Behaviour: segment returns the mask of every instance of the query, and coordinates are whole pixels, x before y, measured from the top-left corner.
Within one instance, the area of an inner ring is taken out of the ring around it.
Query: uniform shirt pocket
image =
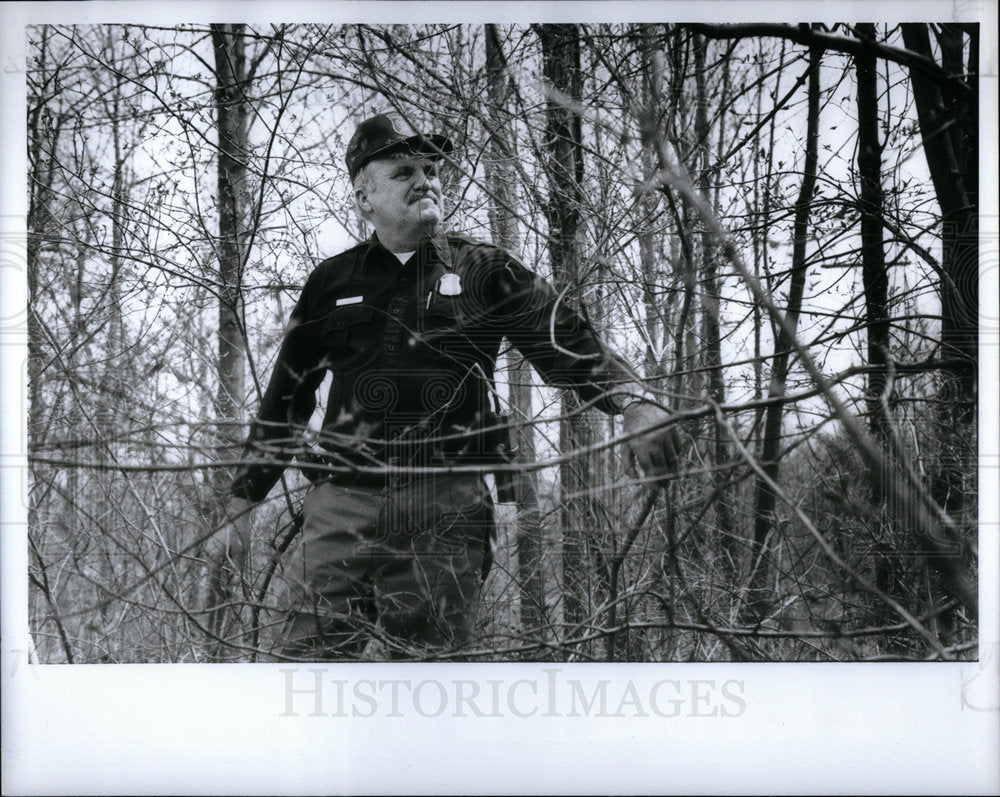
[[[328,317],[328,323],[331,329],[339,331],[363,323],[367,323],[371,321],[373,317],[373,307],[362,304],[352,304],[334,308]]]
[[[341,370],[357,365],[359,361],[371,348],[377,332],[374,328],[375,313],[373,306],[362,304],[353,304],[333,308],[323,321],[323,337],[324,347],[334,369]]]
[[[435,290],[430,295],[422,309],[422,327],[424,331],[441,331],[458,329],[462,322],[462,310],[459,296],[445,296],[440,294]]]

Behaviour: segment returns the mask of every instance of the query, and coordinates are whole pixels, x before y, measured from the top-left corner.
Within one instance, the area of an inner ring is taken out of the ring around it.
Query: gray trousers
[[[280,641],[283,655],[296,659],[329,660],[358,658],[372,637],[381,640],[388,658],[419,658],[457,649],[470,638],[494,527],[492,500],[480,474],[444,474],[404,481],[391,481],[382,487],[343,486],[323,482],[311,488],[304,501],[302,538],[284,571],[288,586],[285,598],[287,610]]]

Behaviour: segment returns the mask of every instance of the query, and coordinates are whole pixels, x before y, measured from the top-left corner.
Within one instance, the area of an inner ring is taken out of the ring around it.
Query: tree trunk
[[[32,443],[37,446],[43,444],[46,431],[42,423],[45,409],[42,387],[42,371],[45,347],[41,324],[38,314],[41,301],[39,286],[40,255],[45,241],[54,231],[49,229],[52,225],[53,181],[56,169],[56,150],[62,127],[62,115],[52,113],[53,98],[45,102],[42,93],[33,93],[34,84],[29,84],[27,132],[29,179],[29,203],[27,221],[26,259],[28,298],[27,329],[28,335],[28,396],[29,400],[28,431]],[[48,38],[44,36],[40,42],[38,60],[35,68],[41,76],[48,76]]]
[[[507,110],[510,92],[506,62],[496,25],[486,25],[485,37],[487,78],[489,90],[488,114],[491,126],[491,155],[485,161],[488,190],[491,199],[490,218],[495,245],[517,252],[519,241],[517,221],[511,210],[517,202],[511,187],[515,184],[511,161],[513,157],[512,142],[507,133],[509,117]],[[531,637],[540,634],[546,618],[544,582],[542,568],[542,541],[543,529],[538,502],[536,475],[532,471],[524,470],[515,474],[517,577],[520,593],[520,623],[523,631]],[[527,465],[535,460],[535,451],[532,402],[532,379],[530,367],[519,354],[511,353],[508,364],[509,401],[516,425],[518,445],[517,463]]]
[[[239,456],[242,433],[241,412],[245,391],[244,369],[245,353],[240,313],[242,300],[241,287],[244,252],[248,142],[244,25],[212,24],[211,29],[214,48],[216,85],[215,92],[216,126],[218,138],[217,183],[219,214],[219,235],[217,244],[219,301],[218,320],[216,417],[218,426],[218,454],[221,459],[234,460]],[[224,500],[231,471],[227,468],[215,469],[213,511],[208,519],[214,528],[221,520]],[[228,612],[213,613],[212,631],[218,637],[226,637],[231,620]],[[215,604],[231,597],[220,591],[221,585],[213,585],[210,600]],[[216,643],[214,655],[219,656],[223,649]]]
[[[580,301],[581,275],[578,268],[581,257],[579,234],[583,158],[580,116],[552,97],[546,102],[546,169],[549,177],[550,191],[546,212],[549,230],[549,250],[555,283],[570,301]],[[560,466],[561,512],[565,621],[569,629],[583,622],[588,615],[593,592],[591,573],[587,563],[588,541],[595,534],[596,518],[592,494],[594,475],[589,457],[578,456]],[[580,98],[581,83],[579,34],[576,25],[540,25],[535,28],[542,44],[543,73],[549,86],[572,99]],[[591,444],[595,437],[593,411],[581,411],[577,396],[567,391],[563,393],[560,444],[562,452],[576,451]]]
[[[236,454],[242,436],[239,421],[245,391],[244,376],[245,352],[240,315],[243,260],[245,256],[242,245],[245,235],[246,192],[248,143],[245,80],[246,63],[242,25],[212,25],[216,72],[216,119],[218,139],[217,177],[219,212],[218,258],[219,262],[218,367],[217,414],[219,421],[219,435],[224,447],[221,455]]]
[[[765,587],[768,573],[766,543],[773,526],[776,495],[768,480],[778,481],[780,466],[779,455],[782,437],[783,404],[780,400],[785,394],[792,340],[783,328],[779,330],[776,340],[768,398],[775,401],[766,410],[760,462],[767,479],[758,477],[755,485],[756,501],[752,547],[752,565],[747,604],[750,613],[760,618],[766,613],[768,604]],[[795,207],[791,277],[785,317],[791,330],[796,329],[804,291],[806,272],[806,245],[811,204],[817,177],[817,151],[820,104],[820,68],[822,51],[814,48],[810,53],[808,88],[807,134],[802,183]]]
[[[715,236],[705,230],[702,235],[702,308],[704,335],[704,350],[703,359],[708,381],[707,388],[709,398],[718,405],[725,404],[725,387],[723,378],[719,314],[720,310],[719,284]],[[727,485],[729,477],[729,450],[727,433],[723,424],[718,418],[710,425],[712,442],[708,456],[713,465],[716,480],[714,507],[723,569],[731,582],[738,572],[739,553],[730,501],[730,491]],[[711,164],[710,135],[706,79],[706,43],[702,36],[695,34],[694,43],[696,87],[696,144],[699,162],[699,189],[706,198],[712,195],[712,183],[709,171]],[[720,143],[725,141],[725,114],[723,110],[720,114]],[[720,104],[724,110],[727,101],[724,95]]]
[[[865,296],[868,365],[873,369],[869,374],[866,401],[869,426],[874,437],[884,444],[886,431],[879,400],[886,384],[885,367],[889,344],[888,303],[888,284],[884,249],[882,220],[884,213],[878,116],[878,96],[876,60],[873,54],[865,53],[855,57],[857,81],[858,133],[858,169],[859,179],[862,273]],[[857,25],[858,36],[875,41],[875,24],[866,23]],[[876,506],[882,501],[881,480],[872,480],[873,501]]]
[[[937,455],[931,474],[931,497],[956,522],[963,549],[950,554],[956,559],[963,558],[974,544],[977,527],[976,508],[977,480],[976,465],[977,447],[976,388],[978,361],[978,291],[979,269],[978,220],[978,25],[966,26],[969,37],[968,79],[961,79],[963,42],[961,26],[943,25],[938,36],[944,66],[955,78],[949,83],[931,81],[924,73],[911,68],[910,75],[924,150],[942,216],[941,333],[941,356],[946,362],[938,398],[936,425]],[[927,24],[918,23],[902,24],[902,35],[907,48],[928,58],[933,57]],[[941,551],[928,550],[929,560],[949,584],[955,579],[956,562],[943,560]]]
[[[28,439],[31,448],[44,445],[48,430],[42,386],[45,348],[42,326],[39,316],[41,305],[39,274],[43,244],[49,234],[52,212],[55,155],[61,124],[52,114],[40,91],[34,92],[49,74],[48,37],[41,37],[33,79],[28,81],[27,145],[29,202],[27,219],[26,260],[28,299],[27,315]],[[45,487],[57,477],[51,468],[30,464],[29,469],[28,510],[29,542],[38,564],[38,582],[44,585],[44,593],[57,619],[57,596],[49,587],[42,556],[51,523],[47,516],[55,516],[55,506],[43,506],[39,498]],[[57,621],[66,661],[71,664],[75,657],[62,624]],[[38,601],[31,601],[32,615],[29,628],[36,630],[42,626],[44,613],[38,612]],[[29,578],[36,583],[35,568],[29,568]],[[71,496],[72,485],[67,484],[66,492]],[[66,527],[72,530],[72,524],[67,522]]]
[[[882,152],[879,134],[879,118],[877,64],[874,54],[865,52],[855,56],[858,118],[858,163],[862,274],[865,304],[865,323],[867,331],[867,364],[872,369],[867,376],[866,407],[869,428],[890,467],[886,421],[882,407],[882,395],[886,387],[886,364],[890,344],[888,314],[888,281],[883,236],[884,196],[882,186],[881,159]],[[887,530],[883,524],[879,529],[874,549],[874,583],[879,590],[888,594],[893,591],[895,557],[886,541]],[[872,474],[868,481],[874,518],[882,514],[887,474]],[[875,24],[861,23],[855,27],[858,37],[874,42],[876,35]],[[881,607],[879,616],[885,621],[889,620],[888,607]]]
[[[768,126],[766,146],[761,148],[759,133],[755,134],[754,145],[758,150],[759,157],[753,158],[754,194],[753,208],[760,208],[756,220],[757,235],[752,236],[754,244],[754,277],[760,281],[762,275],[767,277],[767,286],[771,288],[768,237],[772,222],[772,198],[776,196],[777,189],[774,164],[776,124],[773,117]],[[754,400],[758,401],[763,398],[763,351],[761,335],[765,315],[759,303],[755,302],[753,308],[754,352]],[[782,41],[777,70],[775,76],[774,95],[779,96],[785,62],[786,44]],[[758,81],[757,104],[758,115],[763,115],[765,93],[762,78]],[[755,413],[752,433],[755,438],[760,434],[764,411],[761,407]],[[764,49],[762,45],[760,52],[760,71],[764,71]],[[765,174],[759,173],[763,165]]]
[[[957,78],[947,103],[938,82],[931,80],[918,70],[911,70],[911,80],[924,150],[935,191],[942,213],[942,262],[941,301],[942,305],[941,356],[950,362],[948,371],[954,378],[956,391],[950,402],[961,406],[957,420],[970,423],[975,417],[975,388],[978,357],[978,235],[977,212],[978,174],[975,136],[963,131],[978,129],[978,111],[975,92],[969,84]],[[928,58],[933,58],[927,24],[921,23],[902,24],[903,39],[907,48]],[[942,48],[947,58],[961,69],[961,54],[955,55],[953,38],[945,37]],[[971,50],[978,51],[976,31]]]
[[[114,159],[111,198],[111,231],[110,274],[103,294],[105,306],[104,330],[105,334],[104,353],[105,361],[99,380],[91,424],[93,433],[93,460],[105,464],[114,464],[118,459],[116,449],[124,417],[123,391],[129,377],[122,373],[123,329],[120,282],[127,215],[126,156],[123,149],[120,108],[124,77],[118,73],[107,101]],[[124,578],[123,564],[116,573],[106,552],[112,550],[122,527],[120,517],[125,512],[123,503],[117,493],[121,485],[118,472],[109,469],[91,474],[89,487],[90,501],[86,501],[92,518],[95,543],[95,569],[102,584],[114,584],[117,578]],[[102,600],[99,604],[102,621],[107,619],[108,603]],[[104,639],[96,635],[93,649],[99,650]],[[114,43],[108,41],[108,51],[113,52]]]

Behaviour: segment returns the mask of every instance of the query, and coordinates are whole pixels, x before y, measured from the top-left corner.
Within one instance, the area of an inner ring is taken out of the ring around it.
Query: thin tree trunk
[[[242,244],[245,234],[246,190],[248,145],[246,87],[246,63],[243,32],[244,26],[212,24],[211,28],[215,57],[215,90],[216,126],[218,138],[217,183],[219,214],[219,236],[217,245],[219,290],[216,412],[220,458],[233,460],[238,456],[241,438],[241,412],[245,389],[244,376],[245,354],[240,316],[242,271],[244,255]],[[215,470],[215,498],[209,520],[214,528],[222,519],[222,505],[230,474],[228,468]],[[229,634],[230,612],[214,612],[211,631],[219,638]],[[217,604],[229,598],[224,585],[212,584],[210,601]],[[215,645],[214,656],[222,654],[221,646]]]
[[[772,198],[776,192],[774,164],[776,122],[772,119],[768,127],[766,147],[759,150],[760,158],[754,158],[754,208],[761,208],[757,220],[757,233],[753,237],[755,250],[754,267],[754,277],[760,279],[763,274],[767,276],[767,285],[771,289],[768,236],[772,222]],[[763,398],[763,353],[761,331],[765,317],[759,304],[755,302],[753,308],[754,348],[755,402]],[[779,66],[775,75],[774,94],[779,96],[785,60],[786,43],[783,39],[779,59]],[[758,114],[763,114],[764,81],[762,73],[758,81],[757,102]],[[764,411],[762,407],[755,412],[752,436],[756,437],[760,431]],[[763,178],[763,188],[760,187],[759,172],[762,160],[765,167]],[[765,70],[764,49],[762,45],[760,53],[761,73]],[[755,145],[759,147],[759,137],[755,135]]]
[[[124,375],[120,374],[123,330],[120,279],[127,209],[126,166],[127,159],[123,151],[120,109],[121,90],[124,78],[117,74],[108,106],[114,162],[111,197],[111,235],[110,272],[104,296],[106,305],[104,355],[106,359],[98,386],[92,423],[94,442],[93,457],[99,463],[114,463],[116,459],[116,440],[121,433]],[[116,470],[93,472],[89,489],[91,496],[90,509],[94,525],[96,569],[101,584],[109,585],[125,576],[124,572],[115,572],[107,553],[113,546],[121,527],[119,516],[125,509],[115,493],[119,485]],[[105,622],[95,629],[94,648],[98,649],[104,644]],[[106,621],[109,603],[102,601],[98,604],[102,620]],[[114,43],[108,42],[109,51]]]
[[[243,25],[212,25],[212,36],[215,49],[216,83],[216,116],[218,139],[217,180],[219,211],[219,239],[218,248],[220,296],[218,319],[218,370],[217,413],[220,439],[234,450],[220,452],[223,456],[236,450],[242,437],[238,423],[245,390],[244,377],[245,354],[240,320],[242,271],[244,254],[242,247],[245,231],[246,193],[248,143],[245,86],[246,61],[244,48]]]
[[[566,289],[567,299],[580,300],[581,275],[578,270],[580,259],[579,225],[583,163],[580,116],[551,98],[546,104],[547,169],[550,182],[550,195],[546,212],[549,229],[549,251],[557,289]],[[588,457],[576,457],[560,466],[561,511],[565,621],[569,629],[586,619],[593,596],[591,575],[587,560],[588,541],[594,534],[597,521],[591,493],[593,475]],[[576,25],[540,25],[535,28],[542,44],[543,74],[552,88],[571,98],[579,98],[581,85],[579,34]],[[577,395],[566,391],[562,397],[561,448],[564,452],[579,450],[594,441],[593,413],[581,411]]]
[[[45,407],[42,391],[42,369],[44,362],[44,344],[41,325],[38,315],[41,298],[39,288],[40,253],[47,238],[52,216],[51,203],[53,199],[52,184],[54,173],[54,155],[61,127],[60,120],[53,118],[51,111],[40,95],[29,97],[30,110],[27,118],[29,182],[29,203],[27,219],[26,259],[28,298],[27,328],[28,336],[28,396],[29,400],[28,429],[32,444],[42,444],[45,431],[42,421]],[[48,39],[43,37],[40,43],[36,70],[42,75],[47,74]]]
[[[704,365],[707,372],[709,398],[718,405],[725,404],[725,387],[723,378],[719,314],[720,310],[719,283],[714,235],[706,231],[702,235],[702,265],[704,348]],[[738,571],[739,554],[727,482],[729,477],[727,466],[729,457],[727,433],[720,420],[716,419],[712,426],[712,446],[708,454],[714,467],[716,496],[714,504],[721,559],[725,571],[730,580],[734,579]],[[694,38],[696,89],[696,134],[699,162],[699,188],[704,196],[710,196],[712,187],[709,171],[711,165],[710,136],[706,79],[706,43],[703,37],[697,34]],[[725,111],[720,111],[720,142],[725,141]],[[723,95],[720,107],[725,108],[727,98]]]
[[[41,322],[39,316],[41,299],[39,277],[43,244],[47,237],[52,214],[54,164],[56,147],[61,127],[40,95],[33,94],[34,84],[29,80],[28,114],[27,123],[29,202],[27,221],[26,260],[28,297],[27,318],[28,352],[28,408],[27,427],[30,446],[42,446],[48,431],[44,395],[42,389],[45,348]],[[50,588],[42,556],[51,523],[48,518],[55,515],[54,507],[41,507],[39,497],[43,491],[42,479],[48,482],[57,476],[48,468],[31,463],[29,470],[31,480],[28,492],[29,544],[36,556],[38,577],[29,569],[29,576],[49,602],[51,616],[55,619],[67,662],[73,663],[74,655],[58,613],[57,596]],[[48,38],[44,35],[40,40],[36,66],[39,81],[48,74]],[[45,617],[38,610],[38,601],[32,601],[31,629],[39,630]]]
[[[874,369],[869,373],[866,402],[870,429],[876,438],[884,443],[886,432],[879,400],[886,384],[885,366],[889,343],[888,304],[888,283],[885,259],[882,221],[884,210],[881,170],[881,145],[879,137],[878,96],[876,59],[873,54],[865,53],[855,57],[858,86],[857,98],[858,114],[858,168],[860,187],[860,211],[862,270],[865,296],[868,364]],[[875,41],[875,24],[866,23],[857,25],[858,36]],[[873,480],[873,500],[877,506],[882,500],[880,480]]]
[[[817,176],[817,154],[820,102],[820,70],[822,51],[814,48],[810,53],[808,84],[807,134],[802,183],[795,207],[791,276],[785,317],[791,330],[796,329],[801,308],[806,276],[806,246],[811,205]],[[756,500],[751,560],[753,565],[749,586],[747,609],[759,618],[766,612],[768,602],[764,593],[768,573],[766,544],[774,523],[775,493],[767,480],[778,481],[780,466],[779,454],[782,437],[783,403],[779,400],[769,405],[765,417],[760,463],[767,478],[758,478],[755,486]],[[777,336],[768,399],[781,399],[785,392],[792,341],[782,328]]]
[[[510,210],[516,201],[511,189],[514,184],[512,142],[507,133],[509,116],[507,110],[510,92],[505,58],[496,25],[486,25],[485,38],[487,79],[490,99],[488,110],[491,126],[491,153],[485,164],[490,197],[490,222],[494,241],[498,246],[517,252],[519,241],[517,220]],[[544,531],[538,503],[537,482],[534,472],[523,470],[515,474],[517,579],[520,590],[520,623],[524,633],[539,635],[546,620],[544,583],[542,567],[542,536]],[[509,403],[514,416],[518,446],[517,463],[527,465],[535,460],[534,429],[530,422],[533,417],[531,369],[520,355],[511,354],[508,365]]]
[[[869,371],[866,400],[869,428],[889,464],[886,420],[882,408],[882,395],[887,385],[885,368],[889,351],[888,284],[883,235],[884,197],[882,186],[878,96],[877,61],[872,53],[866,52],[855,56],[857,84],[859,205],[861,238],[862,278],[864,291],[868,365],[875,370]],[[874,583],[882,592],[892,593],[894,580],[893,565],[895,558],[881,531],[875,543],[874,556]],[[868,479],[871,503],[876,513],[882,513],[887,474],[874,474]],[[863,23],[856,26],[857,36],[875,42],[876,30],[874,23]]]

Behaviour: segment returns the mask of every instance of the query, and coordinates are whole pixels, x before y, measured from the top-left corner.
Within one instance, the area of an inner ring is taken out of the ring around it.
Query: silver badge
[[[400,114],[391,112],[384,114],[389,120],[395,132],[399,134],[408,134],[409,125],[408,125]]]
[[[444,296],[454,296],[458,295],[462,292],[462,288],[459,277],[456,273],[450,272],[442,276],[438,284],[438,292]]]

